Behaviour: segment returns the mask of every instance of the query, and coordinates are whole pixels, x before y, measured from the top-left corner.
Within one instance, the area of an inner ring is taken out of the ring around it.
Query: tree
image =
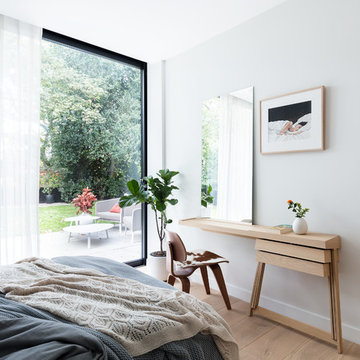
[[[125,189],[126,180],[132,178],[140,179],[141,129],[141,73],[139,69],[97,56],[49,42],[43,42],[42,69],[41,116],[42,126],[41,149],[41,167],[55,169],[61,173],[60,189],[63,200],[69,201],[86,186],[90,186],[100,199],[120,196]]]

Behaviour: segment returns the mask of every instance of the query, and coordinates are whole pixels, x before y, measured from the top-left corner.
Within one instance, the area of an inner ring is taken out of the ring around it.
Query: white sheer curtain
[[[0,15],[0,264],[10,263],[25,257],[36,255],[38,251],[38,241],[39,237],[38,220],[39,172],[39,157],[40,87],[41,41],[42,32],[40,28]]]
[[[252,139],[253,135],[252,108],[252,103],[246,101],[231,95],[227,95],[220,98],[221,104],[221,113],[219,127],[218,175],[218,199],[215,217],[235,221],[241,221],[252,219]]]

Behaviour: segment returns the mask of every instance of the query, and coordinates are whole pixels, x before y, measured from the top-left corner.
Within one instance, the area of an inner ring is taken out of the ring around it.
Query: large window
[[[117,203],[117,199],[126,192],[126,182],[133,178],[138,179],[146,174],[146,105],[145,101],[146,75],[146,63],[45,30],[43,35],[42,56],[41,96],[40,207],[41,254],[45,256],[74,255],[91,255],[107,257],[137,265],[144,262],[146,251],[146,209],[122,209],[123,214],[111,213],[111,207]],[[99,224],[114,224],[107,234],[103,231],[76,235],[62,230],[71,224],[67,219],[77,215],[71,201],[87,187],[91,188],[98,200],[97,213],[92,209],[92,215],[100,216],[95,221]],[[110,212],[110,218],[102,213],[106,212]],[[88,236],[90,245],[88,250]]]

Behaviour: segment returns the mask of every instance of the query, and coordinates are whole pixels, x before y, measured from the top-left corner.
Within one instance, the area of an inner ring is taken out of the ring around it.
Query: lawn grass
[[[63,218],[74,216],[76,216],[76,210],[73,205],[69,204],[63,205],[49,206],[39,207],[39,215],[40,233],[44,233],[55,232],[61,231],[65,226],[69,226],[71,224],[68,222],[64,222]]]

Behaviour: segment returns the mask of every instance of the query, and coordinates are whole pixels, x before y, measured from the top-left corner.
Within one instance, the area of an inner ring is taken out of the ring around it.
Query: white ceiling
[[[287,0],[0,0],[0,13],[57,32],[148,62],[153,62],[172,57],[189,49]]]

